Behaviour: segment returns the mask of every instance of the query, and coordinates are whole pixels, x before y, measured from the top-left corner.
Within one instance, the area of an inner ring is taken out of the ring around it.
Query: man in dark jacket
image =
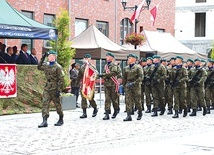
[[[21,46],[21,50],[19,56],[16,61],[17,64],[31,64],[31,60],[29,54],[27,53],[28,47],[28,45],[26,44],[22,44]]]

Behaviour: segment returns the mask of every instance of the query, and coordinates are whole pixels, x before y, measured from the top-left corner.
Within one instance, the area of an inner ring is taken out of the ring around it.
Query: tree
[[[70,63],[70,61],[73,57],[75,53],[75,49],[71,49],[71,43],[69,40],[69,24],[70,20],[68,11],[64,9],[61,9],[59,13],[58,13],[54,22],[56,29],[57,27],[58,33],[58,38],[57,42],[51,41],[50,43],[53,50],[57,51],[58,55],[57,58],[57,62],[63,67],[65,74],[65,87],[68,86],[69,83],[68,70]]]
[[[210,56],[213,60],[214,58],[214,42],[211,50],[211,56]]]

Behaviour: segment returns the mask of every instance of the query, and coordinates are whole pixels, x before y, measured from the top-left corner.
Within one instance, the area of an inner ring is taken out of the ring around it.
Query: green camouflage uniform
[[[186,101],[187,93],[187,83],[186,85],[188,78],[188,73],[186,68],[181,65],[173,68],[172,73],[172,77],[170,83],[172,84],[174,97],[174,110],[179,110],[180,105],[182,109],[187,110],[187,105]]]
[[[154,77],[149,77],[153,79],[152,80],[151,82],[152,88],[153,99],[154,107],[152,108],[157,109],[159,105],[161,109],[161,111],[165,111],[165,82],[166,74],[166,70],[164,66],[162,64],[158,63],[159,64],[153,64],[151,67],[151,75],[157,66],[157,69],[153,76]]]
[[[187,82],[187,104],[188,110],[189,110],[192,104],[191,97],[190,93],[192,92],[190,91],[192,86],[189,84],[189,82]],[[192,67],[188,67],[187,69],[188,75],[188,81],[190,80],[191,70]]]
[[[197,100],[198,100],[201,106],[201,107],[205,107],[206,106],[205,101],[205,96],[204,83],[207,77],[207,73],[206,73],[205,69],[204,69],[200,67],[195,67],[190,69],[190,84],[191,82],[190,86],[191,84],[190,92],[191,104],[191,108],[196,110],[197,108],[197,102],[198,104]],[[191,83],[193,78],[194,77],[195,77],[196,81],[195,79],[193,83]],[[198,76],[194,76],[197,74],[197,72],[199,73]]]
[[[47,79],[44,89],[43,95],[43,99],[42,116],[47,116],[48,118],[49,114],[49,107],[51,100],[55,104],[57,113],[61,116],[63,115],[62,107],[60,101],[60,97],[56,97],[57,92],[59,91],[61,92],[63,88],[64,80],[64,73],[62,67],[56,62],[52,65],[51,66],[49,62],[45,63],[42,63],[44,62],[41,60],[38,65],[38,69],[44,72]]]
[[[137,64],[132,65],[134,66],[130,65],[126,66],[124,69],[123,73],[123,77],[122,82],[125,89],[126,94],[125,95],[125,102],[126,106],[127,114],[130,114],[132,111],[133,106],[134,108],[134,102],[138,110],[138,112],[140,112],[142,111],[141,96],[141,86],[143,78],[143,71],[141,67]],[[127,86],[131,83],[134,84],[131,86]]]
[[[112,77],[116,77],[117,80],[117,76],[119,76],[121,74],[119,70],[118,71],[118,66],[114,63],[112,62],[108,64],[105,64],[108,65],[108,68],[110,72],[108,74],[106,71],[106,66],[105,66],[102,74],[102,78],[104,79],[105,97],[105,111],[110,111],[111,107],[111,101],[113,104],[113,108],[118,111],[119,110],[118,95],[119,95],[118,92],[115,92],[116,88],[116,84],[114,82],[111,78]]]
[[[207,71],[207,78],[205,82],[205,98],[207,107],[210,107],[214,100],[213,101],[214,93],[214,69],[213,67],[209,68],[208,66]]]
[[[78,82],[83,79],[84,73],[86,66],[87,65],[83,64],[80,69],[78,75],[77,79],[78,81]],[[83,95],[81,91],[81,99],[82,97],[81,105],[82,109],[86,109],[87,107],[87,101],[85,97]],[[94,92],[91,100],[89,100],[90,105],[94,108],[97,108],[97,105],[94,99]],[[96,71],[96,67],[90,63],[90,64]]]
[[[165,83],[166,83],[165,92],[165,105],[167,102],[168,106],[168,109],[172,109],[173,105],[173,91],[171,86],[170,83],[172,76],[173,67],[172,66],[168,67],[170,66],[166,67],[166,74],[167,72]]]
[[[151,107],[151,100],[152,90],[151,83],[148,81],[145,80],[148,79],[150,74],[151,74],[151,65],[146,65],[148,66],[144,67],[144,77],[145,81],[144,79],[145,83],[144,81],[145,85],[144,83],[145,87],[145,91],[146,101],[146,105],[147,107]]]

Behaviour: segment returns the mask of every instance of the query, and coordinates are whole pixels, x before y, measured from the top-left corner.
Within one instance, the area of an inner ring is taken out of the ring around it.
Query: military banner
[[[89,64],[87,64],[85,70],[83,78],[82,91],[83,96],[87,99],[90,100],[92,99],[94,92],[95,82],[97,75],[97,73],[95,69]]]
[[[5,98],[16,97],[17,95],[17,88],[16,71],[16,65],[14,64],[0,64],[0,98]]]

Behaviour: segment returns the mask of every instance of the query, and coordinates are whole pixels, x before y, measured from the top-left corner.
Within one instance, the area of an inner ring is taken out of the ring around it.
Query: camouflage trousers
[[[60,101],[60,97],[58,98],[56,98],[56,92],[55,90],[51,91],[44,90],[43,95],[43,100],[42,113],[42,117],[47,116],[49,116],[49,111],[50,103],[52,100],[55,105],[56,109],[56,110],[59,115],[63,115],[62,107]]]
[[[145,96],[144,98],[145,89],[145,85],[143,83],[141,86],[141,103],[143,107],[144,103],[144,100]]]
[[[118,100],[119,102],[118,97],[119,99],[118,94],[119,96],[118,92],[115,92],[115,90],[116,86],[112,86],[108,87],[105,87],[105,92],[104,90],[105,94],[105,111],[110,110],[111,110],[111,102],[113,105],[114,110],[119,110],[119,104]]]
[[[190,96],[191,90],[191,86],[187,86],[187,105],[189,108],[192,104],[191,99],[191,94]]]
[[[179,110],[179,108],[186,109],[187,107],[187,100],[186,102],[187,96],[187,90],[184,86],[184,88],[175,88],[173,89],[174,99],[174,108],[172,109],[177,110]]]
[[[165,88],[165,105],[168,104],[168,108],[172,108],[173,106],[173,91],[170,84],[167,84]]]
[[[152,92],[152,88],[150,84],[149,85],[145,84],[145,90],[146,102],[146,106],[151,106],[151,101],[152,103],[151,98]]]
[[[197,109],[197,103],[199,103],[201,107],[205,107],[206,106],[205,99],[205,92],[204,87],[191,87],[190,93],[191,99],[191,108],[193,109]]]
[[[159,105],[161,109],[165,108],[165,84],[163,83],[158,83],[160,84],[153,85],[152,88],[153,100],[154,106],[153,108],[157,109]]]
[[[82,109],[86,109],[87,107],[87,100],[83,95],[81,91],[81,98],[82,96],[81,105]],[[94,99],[94,94],[93,92],[93,96],[91,100],[89,100],[90,105],[94,108],[98,107],[97,106],[97,105]]]
[[[210,104],[211,106],[214,101],[214,90],[213,92],[214,88],[214,87],[207,87],[205,90],[205,97],[207,108],[208,106],[209,108]]]
[[[126,91],[125,95],[125,99],[126,109],[127,113],[131,113],[132,111],[133,106],[134,108],[134,103],[140,113],[142,110],[141,95],[141,86],[140,84],[138,85],[133,86],[135,87],[128,88],[126,87],[125,91]]]

